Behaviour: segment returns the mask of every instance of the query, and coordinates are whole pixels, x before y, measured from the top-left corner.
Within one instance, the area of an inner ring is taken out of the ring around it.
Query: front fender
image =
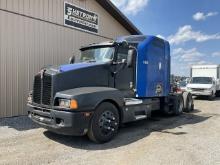
[[[114,88],[102,87],[83,87],[79,88],[76,88],[56,93],[55,97],[55,101],[56,100],[60,98],[69,99],[73,99],[77,100],[78,104],[78,110],[81,111],[92,111],[102,102],[106,100],[110,100],[114,102],[121,108],[123,107],[123,97],[120,91]]]

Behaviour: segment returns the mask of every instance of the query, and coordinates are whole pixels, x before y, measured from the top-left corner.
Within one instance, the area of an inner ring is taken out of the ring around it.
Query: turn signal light
[[[76,100],[71,100],[70,103],[70,109],[77,109],[78,108],[78,104]]]

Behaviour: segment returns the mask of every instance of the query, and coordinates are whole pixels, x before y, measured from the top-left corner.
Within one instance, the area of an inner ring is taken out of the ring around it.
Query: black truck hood
[[[57,92],[80,87],[102,86],[106,87],[109,86],[109,81],[110,71],[109,66],[110,68],[110,63],[98,63],[92,62],[94,63],[83,63],[69,64],[63,65],[56,67],[50,67],[46,69],[45,74],[49,74],[52,75],[52,79],[53,95]]]

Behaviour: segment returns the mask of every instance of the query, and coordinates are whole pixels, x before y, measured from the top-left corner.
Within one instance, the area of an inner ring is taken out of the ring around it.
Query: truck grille
[[[41,79],[40,75],[36,75],[34,80],[33,93],[33,102],[40,104],[41,104]]]
[[[51,99],[52,85],[52,81],[51,76],[47,75],[44,75],[43,80],[43,90],[42,99],[42,103],[45,105],[50,105],[51,103]]]
[[[49,75],[45,74],[42,80],[40,74],[39,74],[35,76],[33,90],[33,102],[37,103],[38,104],[51,105],[52,93],[52,77]]]
[[[204,89],[200,88],[192,88],[192,91],[204,91]]]

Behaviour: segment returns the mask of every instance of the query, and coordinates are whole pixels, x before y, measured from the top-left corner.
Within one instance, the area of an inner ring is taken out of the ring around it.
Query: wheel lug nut
[[[117,123],[114,124],[117,125]]]
[[[110,130],[114,131],[116,129],[113,128]]]

